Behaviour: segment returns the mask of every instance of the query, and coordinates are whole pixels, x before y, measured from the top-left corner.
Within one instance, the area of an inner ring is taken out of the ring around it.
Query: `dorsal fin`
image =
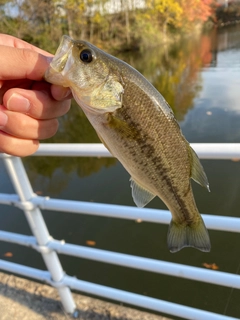
[[[193,149],[189,146],[191,165],[191,177],[194,181],[198,183],[202,186],[205,187],[210,193],[209,183],[207,177],[203,168],[197,155]]]

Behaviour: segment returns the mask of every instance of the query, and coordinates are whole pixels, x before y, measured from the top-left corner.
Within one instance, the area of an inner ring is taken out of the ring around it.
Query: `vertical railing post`
[[[32,232],[36,239],[39,246],[46,246],[50,238],[50,236],[46,225],[41,212],[40,209],[35,206],[31,203],[31,199],[34,197],[34,193],[24,167],[20,158],[14,157],[8,155],[4,155],[3,160],[12,182],[16,192],[20,198],[21,204],[27,220],[30,226]],[[54,282],[60,282],[64,276],[64,272],[61,265],[60,261],[55,251],[49,250],[45,247],[40,251],[47,268],[49,271]],[[69,288],[65,286],[57,288],[61,301],[66,312],[69,313],[74,314],[76,306],[73,299],[71,292]]]

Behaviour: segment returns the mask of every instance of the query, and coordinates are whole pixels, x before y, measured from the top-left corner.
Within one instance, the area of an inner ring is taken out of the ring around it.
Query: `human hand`
[[[0,54],[1,58],[0,79],[0,152],[4,152],[16,156],[26,156],[35,152],[38,148],[39,144],[39,140],[50,138],[55,134],[58,128],[58,122],[57,118],[63,115],[69,110],[71,94],[69,89],[50,84],[44,81],[44,74],[49,65],[52,55],[19,39],[8,35],[0,34]]]

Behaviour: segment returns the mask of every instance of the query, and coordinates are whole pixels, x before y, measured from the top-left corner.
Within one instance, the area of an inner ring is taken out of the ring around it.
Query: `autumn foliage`
[[[181,6],[184,13],[185,18],[189,21],[192,22],[203,22],[207,21],[207,19],[213,15],[213,10],[215,3],[215,1],[211,0],[180,0]]]
[[[130,49],[156,45],[168,41],[178,34],[188,32],[192,32],[210,18],[214,17],[214,5],[216,0],[147,0],[143,1],[121,0],[56,0],[52,1],[46,0],[41,1],[37,0],[24,0],[20,1],[14,0],[10,1],[0,0],[0,26],[1,32],[9,33],[51,51],[55,50],[62,34],[68,34],[74,38],[84,39],[94,43],[100,46],[104,44],[105,48]],[[12,16],[10,12],[15,12],[18,14]]]
[[[182,29],[185,32],[197,25],[200,25],[205,22],[210,18],[214,18],[215,0],[153,0],[147,0],[147,11],[151,11],[151,17],[157,17],[159,25],[163,25],[163,31],[166,32],[167,26],[171,26]]]

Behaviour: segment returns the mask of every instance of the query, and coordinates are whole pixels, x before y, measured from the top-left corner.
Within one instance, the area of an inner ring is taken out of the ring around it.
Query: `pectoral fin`
[[[204,187],[210,192],[210,190],[208,180],[203,168],[197,155],[194,150],[190,147],[189,148],[190,152],[191,164],[191,178],[196,182],[200,184],[200,185]]]
[[[129,124],[125,121],[117,116],[116,112],[112,112],[114,113],[107,113],[106,116],[106,125],[113,130],[117,132],[122,137],[126,139],[136,139],[140,134],[137,129],[133,126],[129,126]]]
[[[143,207],[149,203],[155,196],[155,195],[150,192],[143,187],[138,183],[131,178],[130,181],[131,181],[132,195],[133,199],[135,203],[138,207]]]

